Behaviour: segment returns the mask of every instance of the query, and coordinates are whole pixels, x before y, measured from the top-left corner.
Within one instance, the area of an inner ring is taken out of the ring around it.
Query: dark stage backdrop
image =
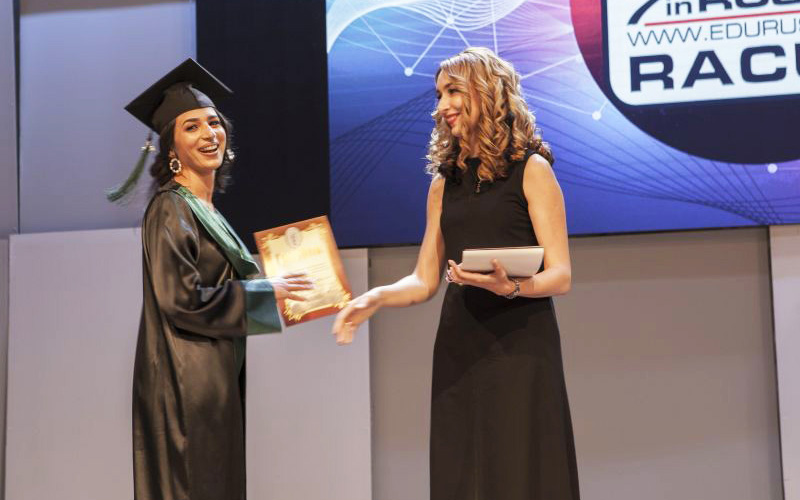
[[[217,204],[251,249],[255,250],[252,232],[329,213],[329,146],[325,1],[321,0],[266,1],[262,0],[197,0],[197,53],[199,61],[235,91],[234,97],[218,105],[234,124],[234,138],[237,155],[233,185],[217,199]]]

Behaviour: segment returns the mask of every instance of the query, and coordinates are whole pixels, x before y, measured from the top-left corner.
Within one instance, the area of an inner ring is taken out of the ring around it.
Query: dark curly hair
[[[159,136],[159,150],[149,170],[153,181],[151,188],[151,195],[175,176],[169,168],[170,159],[169,154],[174,149],[174,142],[175,120],[171,120],[164,128]],[[218,109],[217,113],[226,132],[226,151],[223,155],[223,161],[216,173],[214,191],[216,193],[223,193],[231,181],[231,170],[234,160],[229,152],[233,152],[233,129],[231,121],[224,116]]]

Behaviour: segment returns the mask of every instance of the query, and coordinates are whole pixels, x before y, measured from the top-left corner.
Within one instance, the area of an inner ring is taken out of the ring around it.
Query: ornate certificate
[[[346,305],[352,296],[327,216],[321,216],[314,218],[254,233],[262,264],[265,274],[272,277],[297,272],[305,273],[314,280],[314,290],[298,292],[307,297],[306,301],[285,300],[281,306],[286,324],[291,325],[336,313]]]

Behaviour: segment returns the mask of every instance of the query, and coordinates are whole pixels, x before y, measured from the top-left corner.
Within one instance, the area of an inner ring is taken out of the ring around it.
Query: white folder
[[[507,272],[508,276],[526,278],[533,276],[541,266],[545,250],[540,246],[487,248],[465,249],[462,253],[461,269],[472,272],[493,272],[492,260],[497,259]]]

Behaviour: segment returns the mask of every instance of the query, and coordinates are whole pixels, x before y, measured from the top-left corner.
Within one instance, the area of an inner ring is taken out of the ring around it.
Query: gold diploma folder
[[[352,295],[327,215],[310,219],[254,233],[264,273],[270,277],[277,277],[290,273],[304,273],[314,280],[314,290],[297,292],[306,297],[306,301],[285,300],[280,304],[286,325],[292,325],[336,313],[350,301]]]

